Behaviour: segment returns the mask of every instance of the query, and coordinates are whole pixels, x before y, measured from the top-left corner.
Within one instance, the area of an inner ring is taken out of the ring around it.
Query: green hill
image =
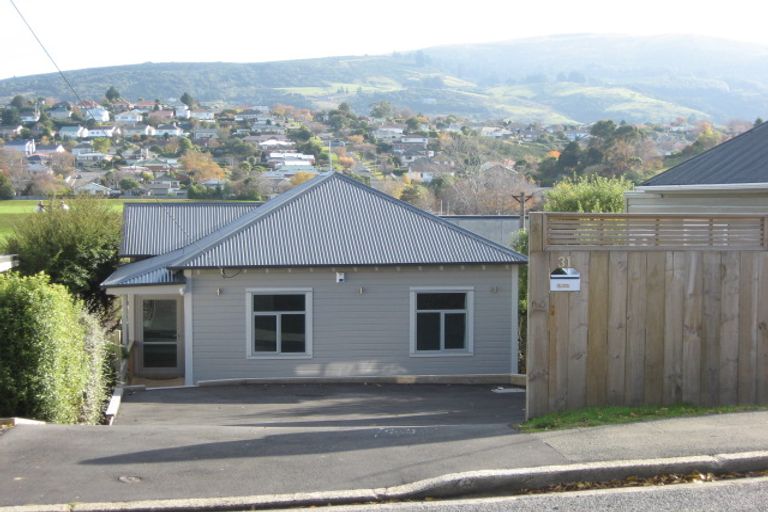
[[[433,48],[410,53],[384,56],[343,57],[264,63],[149,63],[65,72],[82,97],[101,98],[108,87],[114,85],[124,97],[149,99],[179,97],[185,90],[198,99],[264,104],[285,103],[317,109],[346,100],[357,112],[367,112],[372,104],[385,99],[399,107],[431,115],[450,114],[479,118],[510,118],[517,121],[550,123],[574,121],[587,122],[607,118],[631,121],[662,121],[681,117],[710,118],[722,123],[734,118],[751,119],[768,114],[768,48],[713,39],[682,37],[633,37],[575,35],[513,41],[502,43]],[[46,74],[0,80],[0,101],[18,94],[75,99],[57,74]]]

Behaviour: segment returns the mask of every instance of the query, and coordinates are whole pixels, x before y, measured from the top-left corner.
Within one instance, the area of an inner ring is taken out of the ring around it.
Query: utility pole
[[[520,206],[519,223],[519,229],[524,230],[525,228],[526,202],[534,196],[532,195],[526,195],[525,192],[521,192],[518,196],[513,196]]]

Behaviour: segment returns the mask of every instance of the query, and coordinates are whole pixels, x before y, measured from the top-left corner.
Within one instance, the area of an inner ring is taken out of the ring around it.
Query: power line
[[[25,18],[13,0],[9,0],[12,5],[22,20],[54,66],[63,80],[67,85],[79,102],[82,104],[83,101],[68,79],[64,74],[52,56],[48,51],[45,46]]]
[[[61,77],[77,99],[80,104],[84,103],[80,96],[58,65],[55,60],[44,45],[13,0],[9,0],[12,5],[24,23],[47,56],[58,72]],[[164,214],[168,216],[172,221],[182,232],[187,239],[191,241],[192,245],[197,247],[197,241],[183,226],[175,217],[169,208],[155,198],[155,203],[160,206]],[[94,116],[87,107],[85,111],[95,120]]]

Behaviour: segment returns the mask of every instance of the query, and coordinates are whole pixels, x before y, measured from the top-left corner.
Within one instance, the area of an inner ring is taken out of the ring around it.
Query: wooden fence
[[[768,221],[759,216],[641,215],[533,213],[530,217],[529,244],[529,292],[527,378],[527,417],[592,405],[629,405],[686,403],[702,405],[768,403]],[[572,268],[579,273],[580,291],[550,291],[550,274],[557,268]]]

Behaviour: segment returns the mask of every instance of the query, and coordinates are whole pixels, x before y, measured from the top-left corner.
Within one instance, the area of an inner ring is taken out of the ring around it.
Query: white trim
[[[510,316],[511,328],[510,333],[511,350],[510,373],[517,374],[519,369],[518,364],[519,338],[520,340],[519,325],[519,312],[518,308],[520,299],[519,294],[519,267],[515,266],[511,272],[511,309]]]
[[[465,357],[474,355],[474,292],[475,288],[472,286],[420,286],[409,288],[409,336],[410,340],[409,353],[409,357]],[[416,295],[422,292],[458,292],[466,294],[466,306],[465,310],[466,318],[466,348],[462,349],[444,349],[433,351],[419,351],[416,347],[416,318],[417,314],[416,307],[417,306]]]
[[[107,287],[105,292],[109,295],[117,296],[134,294],[137,295],[183,295],[185,291],[185,285],[155,285],[151,286],[136,286],[114,287]]]
[[[192,273],[189,269],[184,271],[187,283],[184,292],[183,304],[184,326],[184,381],[186,386],[190,386],[194,385],[193,331],[192,312],[193,312]]]
[[[245,288],[246,332],[246,359],[254,360],[313,359],[313,288]],[[253,326],[253,318],[254,314],[252,296],[259,294],[263,295],[270,294],[280,294],[284,295],[297,294],[305,294],[305,352],[301,353],[257,353],[252,350]]]
[[[633,191],[644,192],[655,192],[659,193],[668,192],[700,192],[707,191],[711,192],[728,191],[758,191],[755,189],[768,190],[768,183],[763,182],[761,183],[744,183],[722,184],[702,184],[678,185],[636,186]]]

